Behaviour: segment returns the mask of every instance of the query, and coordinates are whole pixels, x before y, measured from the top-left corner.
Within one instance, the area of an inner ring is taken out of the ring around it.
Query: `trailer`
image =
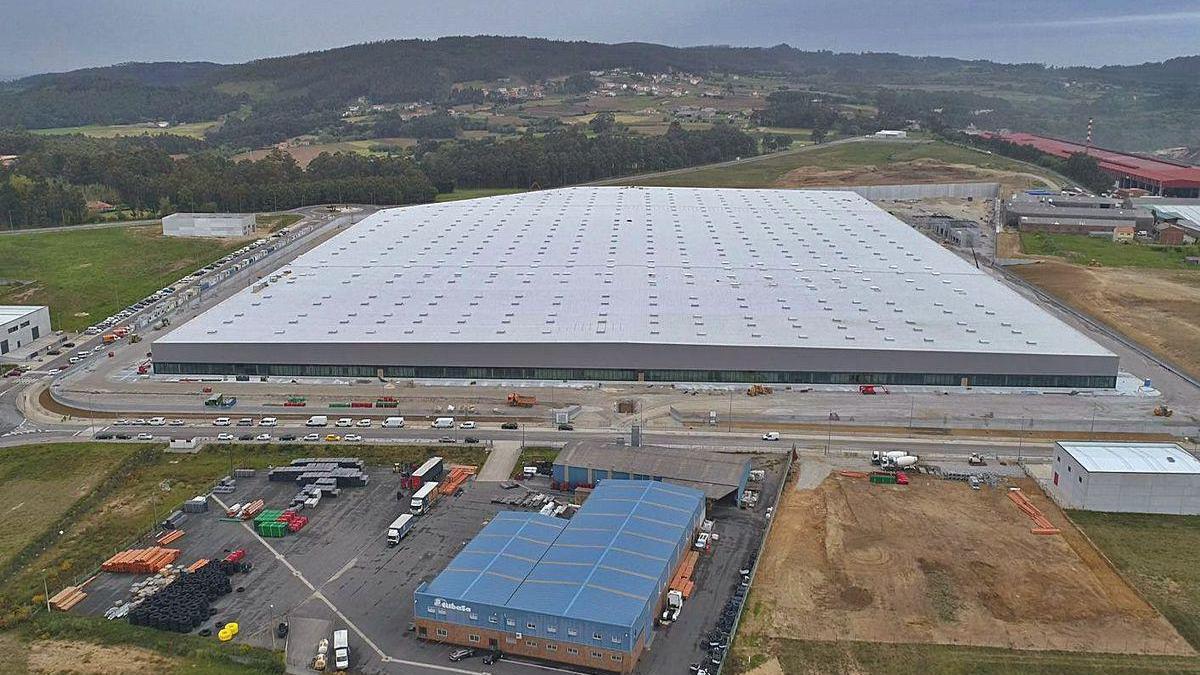
[[[444,472],[444,459],[438,455],[430,458],[414,471],[409,477],[409,483],[408,488],[415,489],[419,488],[426,483],[437,481],[441,478]]]
[[[524,395],[514,392],[510,392],[507,396],[507,405],[514,407],[523,407],[528,408],[534,406],[537,402],[536,396]]]
[[[412,497],[410,501],[410,508],[413,515],[420,515],[426,513],[439,496],[438,487],[438,483],[434,482],[430,482],[424,484]]]
[[[235,405],[237,401],[236,397],[226,396],[220,393],[216,393],[205,400],[204,405],[207,407],[230,408]]]
[[[415,521],[414,515],[410,513],[404,513],[397,518],[387,527],[386,538],[388,547],[394,547],[402,540],[411,529]]]

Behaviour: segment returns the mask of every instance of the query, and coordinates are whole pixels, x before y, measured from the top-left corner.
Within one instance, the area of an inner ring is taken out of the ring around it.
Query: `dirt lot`
[[[27,655],[29,673],[108,673],[131,672],[164,672],[174,665],[170,659],[151,651],[129,646],[104,646],[80,642],[39,640],[30,644]]]
[[[1089,268],[1053,260],[1043,260],[1036,264],[1014,267],[1016,273],[1079,310],[1087,313],[1155,352],[1163,355],[1193,375],[1200,377],[1200,274],[1193,271],[1138,268]]]
[[[802,638],[833,641],[850,640],[991,646],[1007,648],[1192,655],[1192,648],[1102,560],[1050,501],[1026,478],[1017,482],[1043,511],[1065,531],[1060,537],[1031,535],[1031,522],[1006,498],[1004,489],[971,490],[966,484],[916,476],[911,486],[882,486],[834,474],[813,490],[786,489],[751,597],[744,631],[752,638]]]
[[[1046,185],[1046,181],[1037,175],[987,169],[965,164],[953,164],[934,159],[923,158],[909,161],[895,162],[885,166],[865,165],[842,169],[828,169],[817,166],[801,166],[787,172],[775,182],[775,187],[799,188],[804,187],[836,185],[875,185],[983,181],[1000,182],[1006,191],[1027,189]]]

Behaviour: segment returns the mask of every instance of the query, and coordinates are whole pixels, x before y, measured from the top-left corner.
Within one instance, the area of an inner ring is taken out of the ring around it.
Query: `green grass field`
[[[829,675],[1135,675],[1200,673],[1200,659],[1183,657],[1137,656],[1064,652],[1030,651],[928,644],[887,644],[849,641],[838,643],[796,640],[774,640],[770,647],[786,675],[814,674]],[[747,662],[743,650],[738,649],[728,662],[725,672],[739,675],[766,661],[765,657],[753,657]]]
[[[1200,245],[1172,247],[1158,247],[1135,243],[1117,243],[1108,238],[1091,237],[1084,235],[1038,233],[1022,233],[1020,237],[1022,249],[1025,254],[1062,257],[1070,262],[1085,265],[1094,259],[1106,267],[1134,267],[1176,269],[1197,269],[1196,265],[1190,265],[1185,262],[1186,257],[1200,256]]]
[[[527,465],[532,465],[536,462],[541,461],[554,461],[561,452],[561,448],[529,446],[522,449],[511,475],[512,477],[516,477],[522,474],[523,467]]]
[[[202,138],[205,133],[217,125],[218,121],[206,121],[181,124],[162,129],[141,124],[117,125],[93,125],[31,130],[32,133],[43,135],[54,135],[77,134],[99,138],[111,138],[123,136],[136,136],[146,134],[166,133],[195,138]]]
[[[453,192],[447,193],[439,193],[436,197],[436,202],[446,202],[487,197],[520,193],[526,191],[518,188],[466,188],[462,189],[457,189]]]
[[[1071,511],[1069,516],[1113,563],[1127,580],[1172,623],[1183,637],[1195,648],[1200,649],[1200,567],[1196,563],[1200,546],[1200,516],[1175,516]]]
[[[875,141],[866,141],[831,145],[809,146],[798,151],[778,153],[761,160],[734,165],[686,171],[666,176],[628,179],[624,184],[654,186],[754,188],[770,187],[791,170],[804,166],[811,166],[827,170],[849,169],[866,166],[884,167],[890,164],[925,159],[935,160],[951,164],[962,164],[985,169],[1031,173],[1046,176],[1045,172],[997,155],[991,155],[940,142],[914,143]]]
[[[256,220],[258,233],[272,233],[279,229],[290,226],[301,220],[302,215],[297,214],[285,213],[283,214],[259,215]]]
[[[0,237],[0,304],[42,304],[49,305],[53,328],[72,331],[81,329],[235,249],[244,242],[162,237],[159,225],[26,233]]]

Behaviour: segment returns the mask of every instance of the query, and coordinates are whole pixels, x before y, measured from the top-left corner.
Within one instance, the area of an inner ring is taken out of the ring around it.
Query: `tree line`
[[[602,116],[588,131],[571,127],[506,140],[452,141],[425,140],[405,155],[369,156],[350,153],[324,153],[302,168],[291,155],[277,149],[256,160],[233,160],[204,141],[168,134],[106,139],[72,135],[42,137],[19,131],[0,131],[0,154],[19,154],[18,160],[0,168],[0,226],[13,228],[82,224],[89,216],[87,200],[101,199],[139,213],[164,215],[177,211],[270,211],[324,203],[348,202],[393,205],[427,202],[458,187],[548,188],[642,172],[666,170],[757,154],[757,141],[747,133],[725,124],[691,132],[674,123],[663,136],[646,136],[633,133]]]
[[[1039,165],[1047,168],[1071,179],[1083,187],[1095,193],[1101,193],[1112,189],[1115,180],[1102,170],[1094,157],[1083,153],[1074,153],[1065,160],[1045,153],[1031,146],[1013,143],[996,137],[988,138],[976,135],[957,133],[952,136],[954,140],[1005,156]]]

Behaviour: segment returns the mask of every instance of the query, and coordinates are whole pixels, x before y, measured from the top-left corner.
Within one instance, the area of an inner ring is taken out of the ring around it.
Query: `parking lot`
[[[264,471],[252,478],[238,479],[235,493],[211,497],[208,513],[189,514],[180,527],[187,533],[170,545],[183,551],[177,563],[187,565],[200,558],[216,559],[243,547],[254,570],[233,577],[234,592],[215,601],[217,614],[205,627],[236,620],[241,628],[234,641],[284,649],[273,633],[278,622],[300,619],[328,620],[334,629],[349,628],[353,671],[369,673],[478,672],[485,667],[476,659],[453,664],[446,658],[452,647],[417,640],[408,628],[413,612],[413,592],[422,581],[433,578],[499,509],[513,509],[492,499],[509,499],[524,492],[525,486],[506,491],[499,483],[469,482],[458,496],[444,496],[395,549],[385,546],[385,527],[407,508],[407,492],[403,501],[396,499],[401,477],[386,468],[369,468],[370,480],[365,488],[343,488],[339,497],[323,499],[317,508],[304,511],[311,519],[302,531],[282,538],[260,538],[248,525],[226,519],[217,499],[225,505],[262,498],[268,508],[285,508],[297,489],[292,483],[268,482]],[[636,673],[686,672],[688,664],[702,660],[701,637],[711,631],[717,616],[739,582],[738,570],[759,543],[766,522],[763,513],[770,499],[764,499],[754,511],[719,505],[710,512],[719,539],[698,565],[698,587],[676,624],[658,630]],[[142,576],[102,573],[85,588],[89,596],[72,611],[98,615],[129,594],[129,585]],[[308,638],[286,645],[289,663],[305,662],[315,653],[316,643]],[[506,660],[486,669],[493,673],[530,673],[544,668]],[[760,460],[775,465],[764,482],[764,495],[773,494],[783,471],[781,457]],[[533,479],[525,487],[549,492],[546,479]]]

